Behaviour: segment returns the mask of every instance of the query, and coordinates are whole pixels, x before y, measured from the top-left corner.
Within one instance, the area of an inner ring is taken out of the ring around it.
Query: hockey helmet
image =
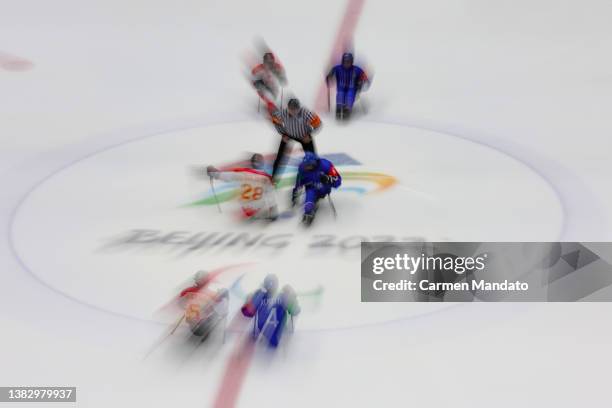
[[[297,298],[297,295],[294,289],[289,285],[284,285],[282,289],[281,290],[281,299],[285,306],[287,306],[291,304],[296,302]]]
[[[271,65],[274,64],[275,60],[273,53],[269,52],[266,52],[263,56],[263,63],[267,65]]]
[[[254,169],[263,169],[265,163],[264,158],[261,154],[257,153],[256,153],[252,155],[250,160],[251,166]]]
[[[306,152],[302,161],[303,168],[307,171],[311,171],[317,168],[319,163],[319,157],[313,152]]]
[[[204,270],[197,271],[193,278],[196,285],[202,285],[207,281],[208,277],[208,272]]]
[[[264,278],[263,287],[268,293],[272,294],[276,292],[278,285],[278,278],[273,274],[269,274]]]
[[[342,64],[349,63],[347,64],[352,65],[354,60],[353,54],[349,52],[347,52],[342,55]]]

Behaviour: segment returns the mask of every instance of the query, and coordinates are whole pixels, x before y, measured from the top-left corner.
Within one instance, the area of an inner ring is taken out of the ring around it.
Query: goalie
[[[207,174],[211,178],[229,182],[240,182],[239,199],[242,211],[245,218],[254,219],[266,219],[272,221],[278,217],[278,209],[275,198],[274,186],[270,175],[264,171],[264,157],[260,154],[253,154],[250,160],[250,167],[239,167],[227,169],[222,171],[212,166],[207,166]]]

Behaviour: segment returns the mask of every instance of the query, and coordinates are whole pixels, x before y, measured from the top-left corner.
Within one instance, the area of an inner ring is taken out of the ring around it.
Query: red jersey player
[[[266,52],[263,57],[263,63],[256,65],[251,71],[251,82],[266,105],[276,102],[279,95],[279,88],[287,84],[287,80],[285,71],[282,65],[276,61],[274,55],[270,52]]]

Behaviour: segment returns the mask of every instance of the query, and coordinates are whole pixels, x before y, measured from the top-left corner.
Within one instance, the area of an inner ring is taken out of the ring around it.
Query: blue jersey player
[[[317,208],[317,202],[321,199],[330,194],[332,188],[338,188],[341,184],[341,177],[333,165],[329,160],[319,157],[314,153],[310,152],[306,152],[302,162],[299,167],[295,185],[292,194],[292,203],[295,207],[299,192],[302,187],[305,189],[304,213],[302,222],[308,227],[314,219]]]
[[[290,286],[285,285],[277,297],[276,293],[278,281],[275,275],[271,274],[266,276],[261,287],[249,296],[242,308],[243,315],[247,317],[254,318],[252,337],[255,341],[263,337],[268,342],[269,346],[276,348],[279,344],[286,328],[290,321],[293,330],[293,317],[301,313],[296,294]]]
[[[328,88],[331,79],[335,77],[336,85],[336,118],[340,120],[348,120],[351,116],[353,105],[357,97],[363,88],[369,84],[369,80],[363,69],[353,64],[353,55],[350,53],[343,53],[341,64],[334,66],[328,74],[326,80]]]
[[[275,274],[270,274],[265,277],[261,287],[248,297],[241,309],[242,313],[245,317],[253,317],[260,312],[260,308],[270,302],[274,297],[276,293],[278,285],[278,280]]]
[[[279,345],[285,331],[289,326],[293,331],[293,318],[300,313],[300,309],[295,292],[289,285],[285,285],[278,296],[267,302],[261,304],[255,317],[254,334],[254,338],[263,338],[267,340],[269,346],[275,348]]]

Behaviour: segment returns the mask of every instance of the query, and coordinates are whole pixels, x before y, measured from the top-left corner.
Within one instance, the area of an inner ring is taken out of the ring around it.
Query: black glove
[[[260,92],[262,92],[267,89],[266,85],[265,84],[262,80],[257,80],[253,82],[253,84],[254,88]]]
[[[326,174],[322,173],[320,175],[320,182],[324,184],[332,184],[332,177]]]

